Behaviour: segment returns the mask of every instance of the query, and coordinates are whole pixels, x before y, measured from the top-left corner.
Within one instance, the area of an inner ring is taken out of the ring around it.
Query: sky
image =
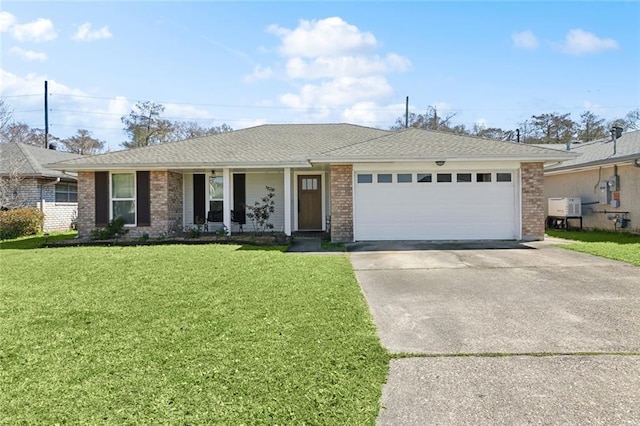
[[[50,134],[64,139],[81,128],[91,131],[94,137],[106,141],[109,150],[118,150],[125,138],[120,117],[129,113],[137,101],[151,101],[164,104],[167,119],[195,121],[206,127],[227,124],[236,129],[268,123],[344,122],[386,129],[404,114],[407,95],[412,113],[423,113],[432,105],[443,115],[455,114],[452,123],[514,129],[531,115],[552,112],[569,113],[575,121],[587,109],[611,121],[640,106],[640,2],[534,2],[502,1],[446,2],[424,1],[400,2],[150,2],[37,2],[4,0],[0,7],[0,95],[14,111],[13,120],[44,128],[44,80],[48,81]]]

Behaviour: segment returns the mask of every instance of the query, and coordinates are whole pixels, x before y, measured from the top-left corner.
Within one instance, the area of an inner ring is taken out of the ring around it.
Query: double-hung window
[[[112,181],[112,192],[111,196],[112,204],[112,219],[121,216],[124,220],[125,224],[130,225],[136,225],[136,218],[135,177],[135,173],[114,173],[111,175]]]

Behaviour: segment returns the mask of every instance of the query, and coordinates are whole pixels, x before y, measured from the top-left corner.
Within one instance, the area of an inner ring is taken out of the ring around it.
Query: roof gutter
[[[548,156],[544,155],[536,156],[497,156],[475,157],[451,156],[445,155],[419,158],[413,157],[335,157],[329,158],[325,157],[313,158],[308,159],[313,163],[355,163],[378,162],[414,162],[437,161],[443,160],[450,161],[462,161],[466,162],[477,161],[503,161],[507,160],[514,161],[538,161],[547,162],[551,161],[560,163],[566,161],[577,158],[580,155],[572,153],[562,153],[562,156]]]
[[[75,172],[88,171],[134,170],[147,170],[151,171],[180,170],[209,169],[214,168],[219,169],[228,168],[232,169],[237,168],[258,169],[263,168],[290,168],[313,167],[308,161],[302,161],[298,163],[283,162],[281,163],[208,163],[186,164],[182,163],[152,164],[137,164],[133,163],[129,164],[107,164],[65,165],[61,164],[59,165],[51,166],[52,169],[64,172],[71,171]]]
[[[626,156],[622,157],[618,157],[614,159],[609,158],[609,159],[598,160],[593,162],[562,166],[553,168],[548,170],[545,170],[545,174],[549,174],[555,172],[570,170],[580,170],[598,167],[601,166],[608,165],[623,164],[629,161],[636,167],[640,167],[640,166],[636,165],[640,159],[636,154]]]

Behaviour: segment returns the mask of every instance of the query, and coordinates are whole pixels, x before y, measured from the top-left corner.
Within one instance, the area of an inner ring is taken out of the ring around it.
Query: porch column
[[[292,205],[291,202],[292,198],[291,187],[291,168],[284,168],[284,231],[287,236],[291,235],[292,226],[291,209]]]
[[[223,224],[230,232],[231,228],[231,198],[231,187],[230,182],[231,176],[229,168],[223,168]]]

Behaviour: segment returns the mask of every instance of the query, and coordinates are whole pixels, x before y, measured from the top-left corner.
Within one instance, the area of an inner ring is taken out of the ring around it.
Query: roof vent
[[[611,130],[612,135],[613,135],[615,131],[615,134],[614,138],[616,139],[621,137],[623,132],[623,128],[619,126],[613,126]]]

